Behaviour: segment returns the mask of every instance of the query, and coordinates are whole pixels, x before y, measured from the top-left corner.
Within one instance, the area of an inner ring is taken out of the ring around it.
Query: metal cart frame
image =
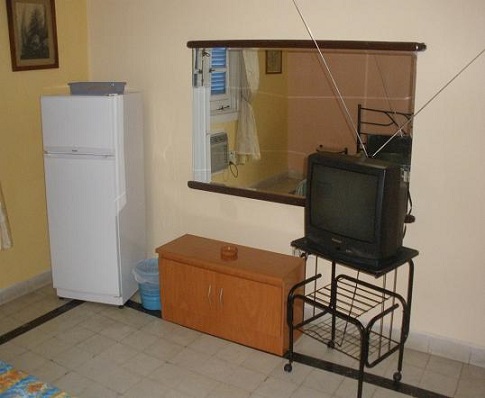
[[[305,334],[359,361],[357,398],[362,396],[365,367],[372,368],[395,352],[399,352],[397,371],[392,375],[396,384],[401,380],[404,346],[409,333],[414,273],[413,258],[419,254],[416,250],[403,247],[395,257],[371,265],[347,258],[338,258],[315,248],[303,238],[291,243],[306,259],[310,255],[327,260],[331,262],[331,275],[329,284],[318,288],[317,283],[322,277],[316,264],[314,275],[295,285],[288,294],[287,307],[287,320],[289,327],[289,349],[286,355],[289,361],[285,366],[285,371],[290,372],[295,358],[294,351],[295,331]],[[395,273],[393,290],[359,279],[360,272],[379,278],[384,277],[393,270]],[[406,298],[396,292],[397,269],[405,264],[409,266]],[[301,320],[295,320],[293,315],[295,306],[305,305],[311,311]],[[337,275],[337,265],[343,265],[357,272],[357,278],[344,274]],[[313,358],[299,353],[297,361],[311,364]],[[399,329],[395,330],[394,325],[400,318]],[[309,288],[311,293],[305,293]]]

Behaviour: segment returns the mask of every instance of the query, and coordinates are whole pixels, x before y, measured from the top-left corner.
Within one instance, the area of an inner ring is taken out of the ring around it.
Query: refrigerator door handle
[[[61,151],[49,151],[45,150],[43,155],[50,157],[71,157],[75,156],[82,157],[108,158],[113,157],[113,155],[111,154],[89,153],[91,152],[79,152],[73,151],[69,152]]]
[[[108,148],[84,147],[74,146],[46,146],[43,148],[45,154],[65,155],[65,154],[70,155],[79,155],[102,156],[110,156],[114,155],[114,151],[112,149]]]

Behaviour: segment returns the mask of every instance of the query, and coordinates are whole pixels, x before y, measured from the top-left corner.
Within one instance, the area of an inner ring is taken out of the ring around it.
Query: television
[[[407,203],[407,184],[402,180],[400,164],[351,155],[318,152],[308,156],[307,189],[305,212],[305,241],[318,252],[336,259],[345,259],[378,267],[380,261],[394,257],[402,246]]]

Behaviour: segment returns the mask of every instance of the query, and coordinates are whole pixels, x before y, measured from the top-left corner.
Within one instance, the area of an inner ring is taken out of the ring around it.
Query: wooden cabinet
[[[238,250],[237,258],[232,260],[221,259],[221,248],[229,243],[190,235],[185,235],[158,248],[161,290],[162,316],[166,320],[239,343],[283,356],[288,348],[288,328],[286,320],[286,304],[288,291],[295,284],[304,279],[305,262],[302,258],[275,253],[243,246],[235,245]],[[296,310],[295,318],[302,318],[302,307]]]

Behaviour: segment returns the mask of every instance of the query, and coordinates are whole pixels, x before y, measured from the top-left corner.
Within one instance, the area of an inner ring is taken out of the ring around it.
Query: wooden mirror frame
[[[350,41],[316,40],[315,42],[311,40],[201,40],[187,42],[187,47],[191,49],[215,47],[250,48],[273,49],[304,48],[309,49],[318,47],[323,50],[340,50],[385,51],[412,52],[418,52],[426,50],[426,44],[419,42],[398,42],[376,41]],[[305,198],[291,195],[226,186],[215,183],[207,183],[190,180],[187,185],[191,188],[211,192],[272,202],[300,206],[305,207]]]

